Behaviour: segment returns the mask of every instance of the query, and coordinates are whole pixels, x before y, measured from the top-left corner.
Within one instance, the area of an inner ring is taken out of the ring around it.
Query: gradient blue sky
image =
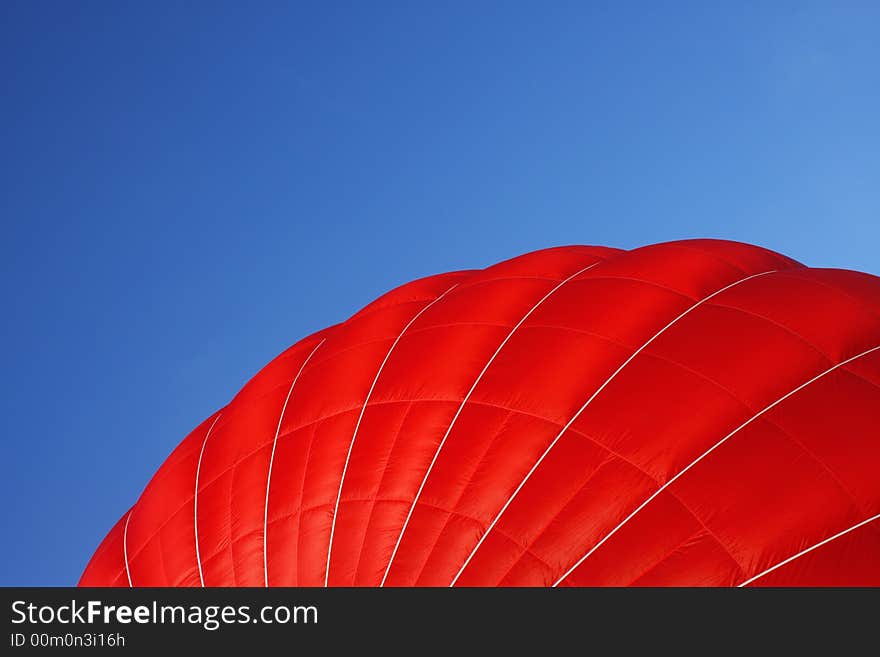
[[[0,585],[74,585],[94,548],[178,441],[280,350],[316,329],[343,319],[384,291],[413,278],[451,269],[479,267],[536,248],[573,242],[630,247],[676,238],[710,236],[759,243],[810,264],[880,272],[880,8],[878,2],[410,2],[402,3],[159,2],[4,0],[0,6],[0,191],[3,372]]]

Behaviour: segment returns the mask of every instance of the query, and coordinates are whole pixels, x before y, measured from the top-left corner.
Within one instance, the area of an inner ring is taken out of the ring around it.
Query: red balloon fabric
[[[132,508],[113,527],[86,567],[80,586],[307,586],[880,585],[880,278],[847,270],[813,269],[764,248],[729,241],[687,240],[626,251],[585,245],[540,250],[480,270],[446,273],[408,283],[382,296],[346,321],[302,339],[268,364],[226,405],[193,430],[165,461]]]

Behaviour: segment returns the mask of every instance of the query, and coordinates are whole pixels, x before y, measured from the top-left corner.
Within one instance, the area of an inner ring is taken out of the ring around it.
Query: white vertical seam
[[[268,587],[267,549],[267,537],[268,509],[270,486],[277,442],[279,437],[280,430],[285,412],[295,386],[305,367],[319,347],[325,342],[326,338],[324,338],[315,346],[302,363],[291,384],[282,407],[273,441],[267,475],[266,491],[264,509],[263,544],[264,587]]]
[[[403,336],[413,323],[427,310],[449,294],[459,284],[455,284],[421,309],[408,322],[392,344],[381,363],[369,389],[359,414],[349,446],[345,461],[333,512],[325,572],[324,586],[328,587],[330,562],[338,510],[343,486],[355,440],[364,414],[379,377],[391,354]]]
[[[502,507],[485,531],[449,585],[453,587],[465,569],[506,510],[547,455],[575,421],[611,381],[639,354],[667,330],[692,311],[706,302],[725,291],[750,279],[774,272],[768,271],[752,275],[734,282],[724,287],[699,301],[680,314],[656,333],[646,342],[629,356],[615,371],[590,397],[563,427],[535,463]]]
[[[130,518],[133,511],[133,507],[129,511],[126,517],[126,521],[124,527],[123,540],[124,562],[129,588],[133,587],[128,557],[127,546],[127,535]]]
[[[880,518],[880,514],[877,514],[819,542],[799,552],[737,585],[739,587],[744,587],[775,570],[824,545]]]
[[[209,437],[214,427],[222,414],[222,410],[214,420],[206,433],[201,448],[197,465],[195,481],[194,504],[194,526],[195,550],[200,581],[200,586],[205,587],[200,555],[198,529],[198,495],[200,470],[203,454]]]
[[[594,552],[648,504],[674,482],[721,445],[745,427],[793,395],[814,382],[832,372],[857,359],[876,351],[880,350],[880,345],[849,358],[835,365],[812,378],[778,399],[740,425],[707,450],[663,485],[643,502],[620,523],[596,544],[558,579],[552,584],[553,588],[558,585],[576,569]]]
[[[382,588],[390,571],[391,566],[396,555],[409,522],[422,491],[436,461],[455,423],[471,395],[487,370],[502,349],[528,317],[547,299],[559,289],[574,278],[598,265],[603,261],[599,260],[569,276],[554,287],[547,293],[518,321],[498,347],[486,364],[463,399],[451,422],[442,438],[417,491],[398,538],[380,584]]]

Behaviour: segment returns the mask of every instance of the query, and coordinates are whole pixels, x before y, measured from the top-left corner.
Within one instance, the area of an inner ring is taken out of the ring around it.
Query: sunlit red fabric
[[[112,528],[83,573],[80,585],[154,586],[663,585],[880,585],[880,278],[852,271],[808,268],[784,256],[748,244],[692,239],[628,250],[576,245],[537,251],[479,270],[443,274],[411,282],[384,295],[344,322],[302,339],[267,365],[225,406],[192,431],[162,465],[134,506]]]

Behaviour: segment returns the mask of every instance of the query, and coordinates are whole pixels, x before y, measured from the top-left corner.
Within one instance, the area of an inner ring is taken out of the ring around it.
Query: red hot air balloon
[[[114,526],[88,564],[80,585],[157,586],[280,586],[880,585],[880,278],[852,271],[808,268],[780,254],[728,240],[688,240],[632,249],[573,246],[536,251],[480,270],[442,274],[408,283],[377,299],[346,321],[303,339],[268,364],[226,405],[193,430],[165,461],[132,508]]]

